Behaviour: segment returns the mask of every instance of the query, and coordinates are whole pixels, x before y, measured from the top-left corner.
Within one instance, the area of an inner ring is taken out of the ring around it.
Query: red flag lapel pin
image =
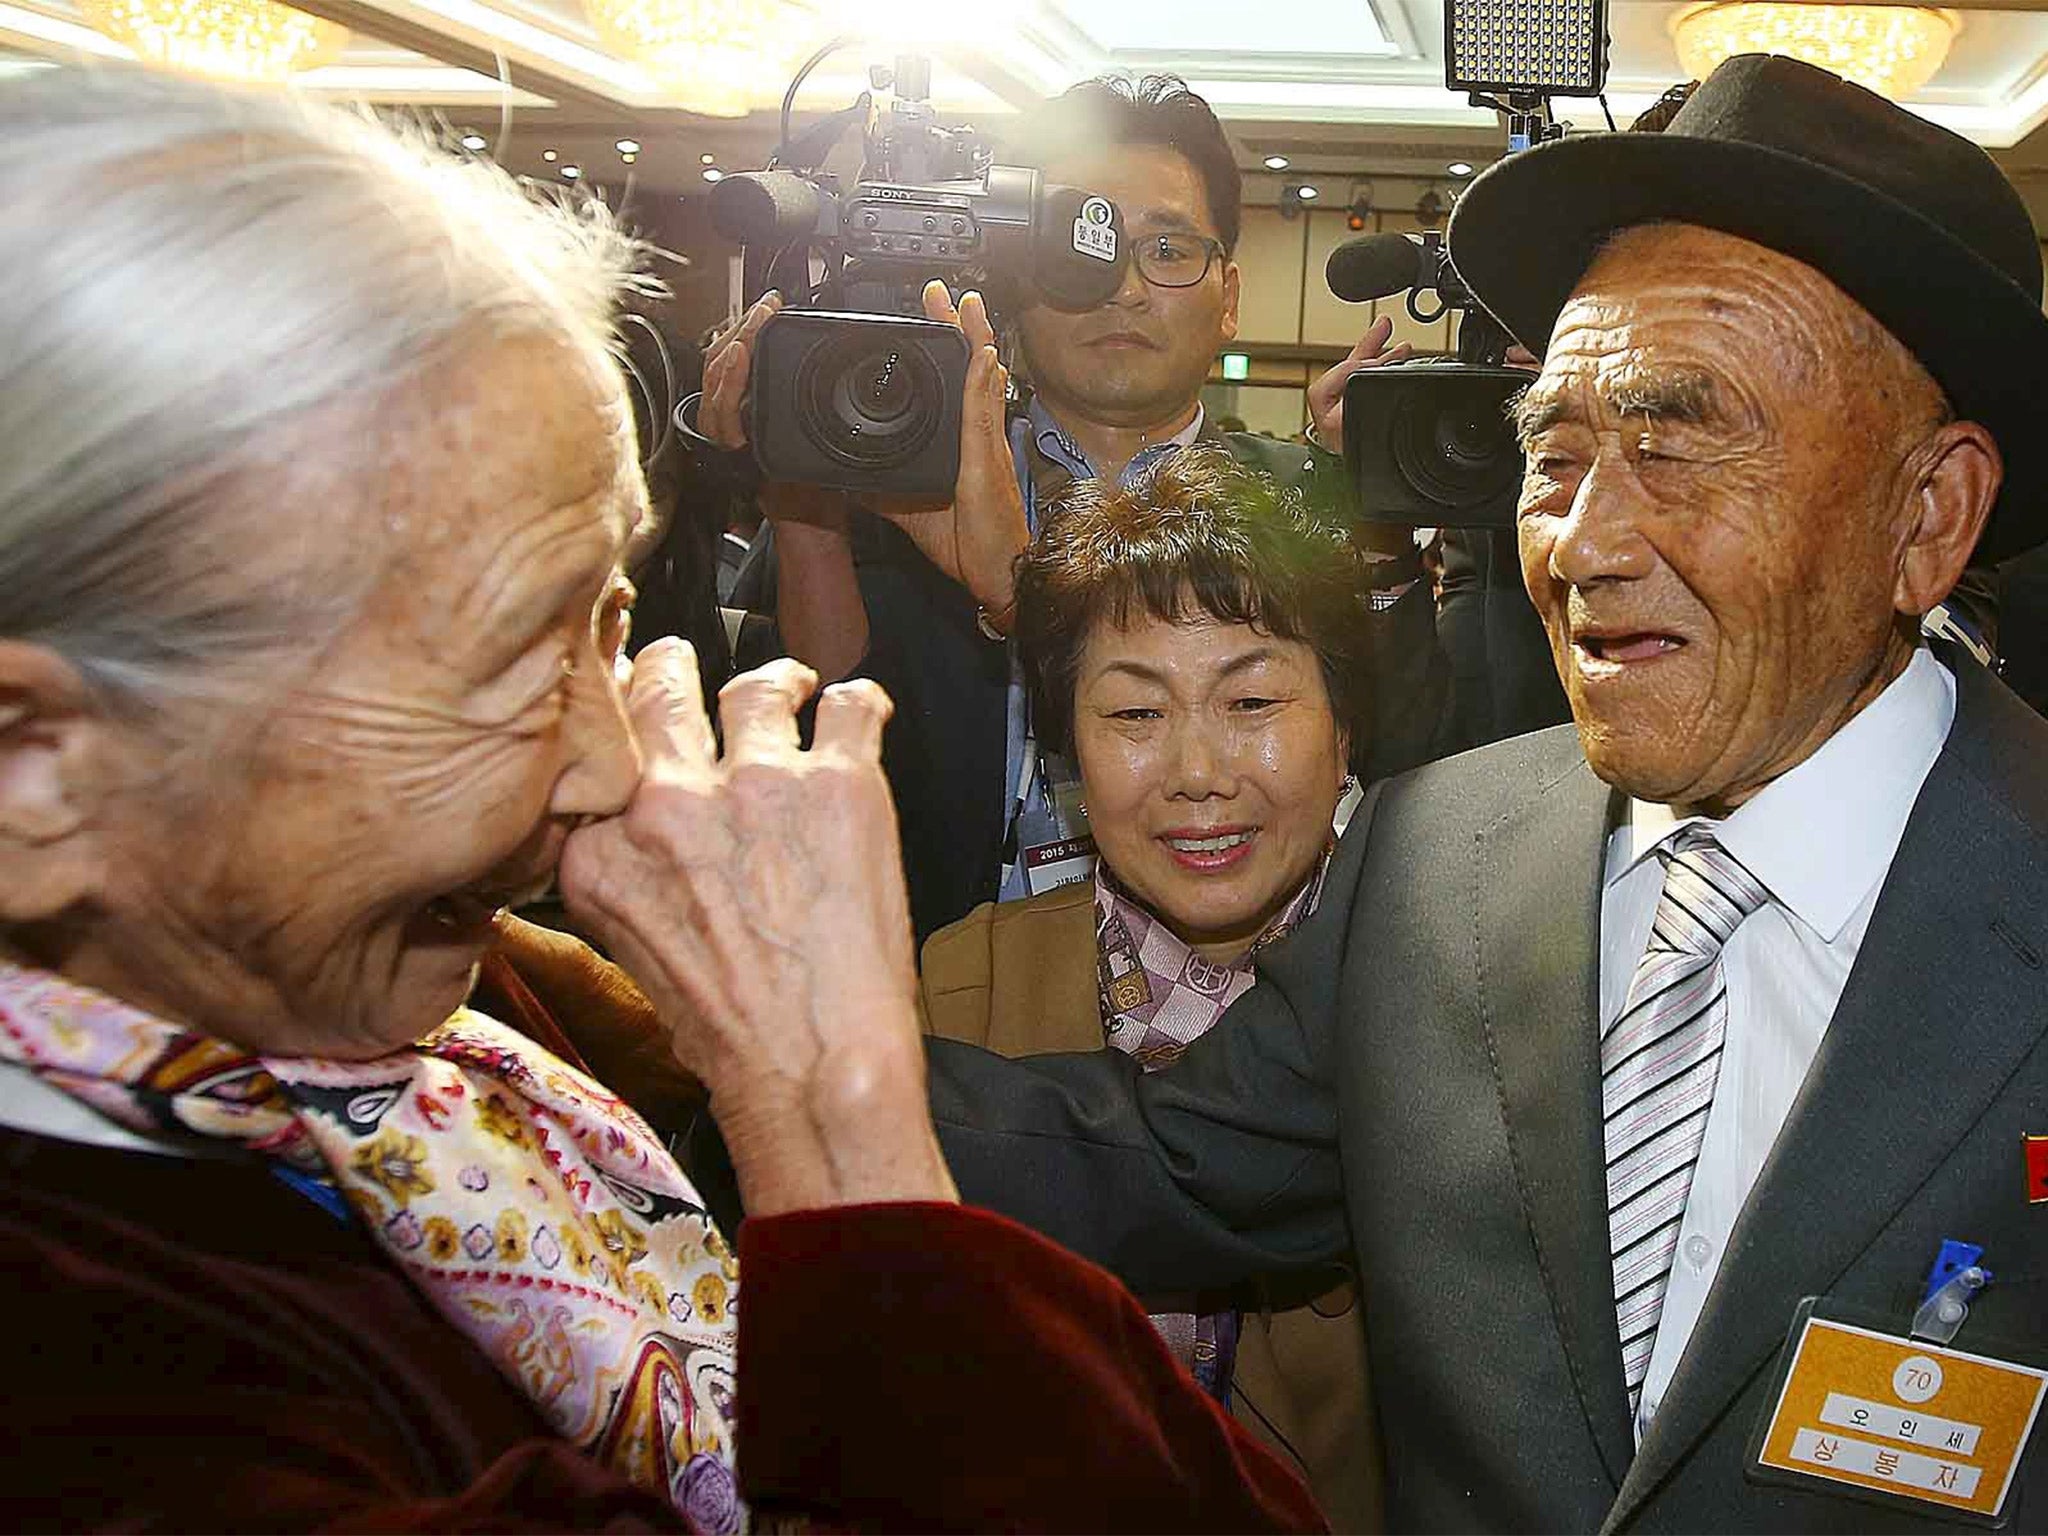
[[[2029,1203],[2040,1204],[2048,1203],[2048,1135],[2027,1135],[2023,1138],[2027,1180],[2027,1194]]]

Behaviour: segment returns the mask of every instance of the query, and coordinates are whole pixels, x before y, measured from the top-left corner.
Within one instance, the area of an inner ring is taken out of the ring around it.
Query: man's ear
[[[54,918],[96,889],[99,865],[99,801],[108,783],[117,727],[99,710],[77,669],[49,648],[16,640],[0,640],[0,861],[7,873],[0,881],[0,923],[14,925]]]
[[[1894,598],[1896,611],[1918,619],[1945,598],[1964,572],[1999,492],[2004,468],[1996,441],[1984,426],[1967,420],[1945,424],[1917,451],[1921,466],[1910,491],[1912,499],[1897,564]]]
[[[1224,308],[1221,320],[1222,340],[1226,342],[1234,340],[1238,333],[1241,272],[1235,260],[1226,260],[1222,273]]]

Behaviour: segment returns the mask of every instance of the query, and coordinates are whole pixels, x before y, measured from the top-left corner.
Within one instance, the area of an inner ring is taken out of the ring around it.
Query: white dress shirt
[[[1637,800],[1607,842],[1601,917],[1600,1026],[1603,1033],[1617,1020],[1648,939],[1663,883],[1663,865],[1652,852],[1687,824],[1711,824],[1720,843],[1768,890],[1771,899],[1740,925],[1722,952],[1730,1013],[1716,1092],[1687,1204],[1635,1426],[1639,1444],[1656,1412],[1703,1307],[1736,1219],[1792,1105],[1844,989],[1913,804],[1947,737],[1955,712],[1955,678],[1923,647],[1900,676],[1806,760],[1718,823],[1678,815],[1670,806]]]

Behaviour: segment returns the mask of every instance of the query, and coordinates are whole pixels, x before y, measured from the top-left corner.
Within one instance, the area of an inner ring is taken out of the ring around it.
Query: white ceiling
[[[941,111],[989,120],[1089,75],[1112,70],[1177,72],[1216,106],[1252,169],[1276,145],[1304,170],[1334,176],[1438,167],[1445,157],[1488,159],[1500,135],[1494,118],[1442,87],[1442,0],[998,0],[735,0],[742,6],[783,5],[785,54],[793,61],[854,19],[877,39],[819,69],[801,97],[802,109],[825,110],[852,99],[868,63],[886,60],[900,40],[921,38],[941,59],[933,92]],[[302,76],[304,87],[323,94],[420,103],[482,133],[514,168],[548,174],[538,148],[558,145],[560,163],[607,154],[612,137],[632,136],[646,145],[636,175],[694,187],[700,152],[740,166],[771,144],[775,88],[765,82],[749,119],[707,120],[659,92],[637,66],[605,51],[575,0],[296,0],[303,8],[350,24],[355,40],[339,64]],[[2047,169],[2048,11],[1966,9],[1951,58],[1910,106],[1996,150],[2016,178]],[[1682,6],[1669,0],[1612,0],[1609,105],[1624,122],[1681,76],[1668,28]],[[121,50],[83,25],[69,0],[0,0],[0,69],[40,59],[120,56]],[[1597,103],[1559,102],[1576,125],[1601,124]],[[518,145],[499,143],[505,119]]]

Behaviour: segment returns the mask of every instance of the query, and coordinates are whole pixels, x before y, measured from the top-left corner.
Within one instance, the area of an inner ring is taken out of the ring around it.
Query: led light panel
[[[1446,85],[1452,90],[1593,97],[1603,90],[1606,70],[1606,0],[1449,0],[1446,9]]]

